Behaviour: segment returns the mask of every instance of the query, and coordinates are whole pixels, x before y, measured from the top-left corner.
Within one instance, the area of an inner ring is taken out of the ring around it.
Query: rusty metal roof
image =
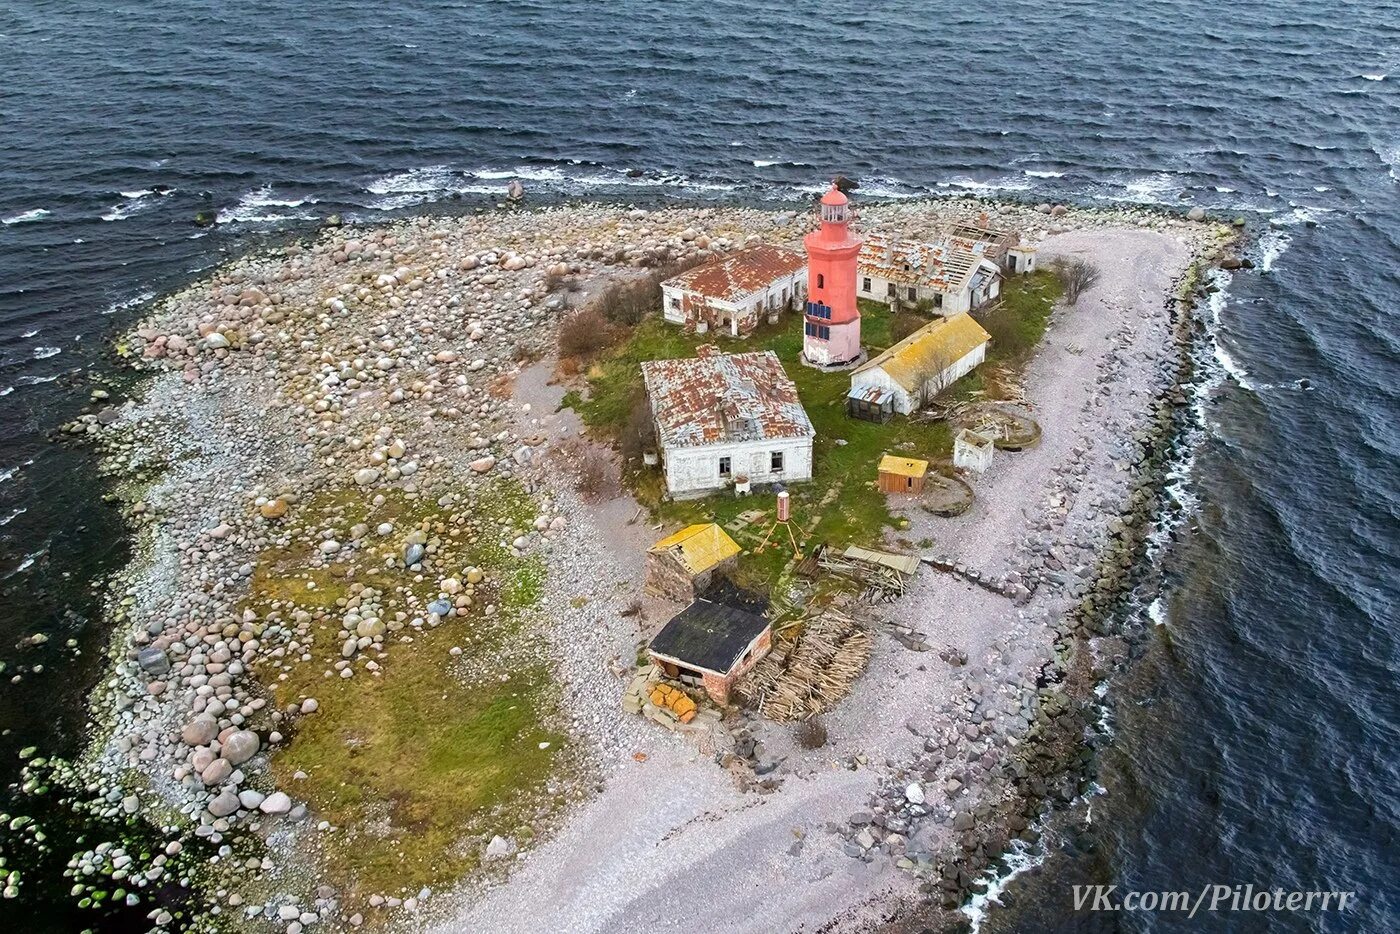
[[[778,279],[792,274],[806,267],[806,258],[801,253],[767,244],[759,244],[714,259],[663,282],[663,287],[678,287],[684,291],[723,301],[734,301],[752,293],[766,288]]]
[[[859,255],[858,266],[862,274],[873,275],[886,280],[924,287],[947,293],[958,293],[967,289],[975,272],[986,259],[987,243],[961,237],[950,237],[938,243],[891,239],[881,234],[869,234]]]
[[[814,429],[800,402],[795,385],[788,378],[778,357],[770,351],[726,355],[709,346],[700,348],[699,357],[642,362],[641,369],[663,448],[686,447],[785,438],[814,437]]]

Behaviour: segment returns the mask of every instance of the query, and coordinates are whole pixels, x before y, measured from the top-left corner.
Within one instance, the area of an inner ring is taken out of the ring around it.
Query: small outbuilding
[[[926,460],[888,455],[883,456],[878,466],[878,484],[881,491],[887,493],[907,493],[922,494],[929,465]]]
[[[966,469],[980,474],[986,471],[991,465],[995,449],[994,439],[969,429],[962,429],[955,438],[953,456],[954,466],[962,469]]]
[[[725,603],[698,599],[670,620],[651,641],[648,652],[653,661],[671,678],[686,684],[702,685],[711,698],[720,704],[727,704],[732,686],[771,649],[771,625],[764,617]]]
[[[734,570],[741,549],[719,525],[712,523],[690,525],[652,545],[647,555],[645,589],[646,594],[681,603],[688,603],[709,589],[715,577]]]
[[[847,411],[859,417],[868,417],[852,405],[851,398],[886,398],[894,413],[906,415],[922,406],[984,361],[990,336],[968,313],[962,313],[945,318],[937,318],[853,371]]]

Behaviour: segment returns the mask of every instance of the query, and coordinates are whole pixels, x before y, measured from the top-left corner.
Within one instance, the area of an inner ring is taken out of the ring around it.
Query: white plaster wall
[[[668,492],[677,497],[695,496],[730,487],[735,476],[747,474],[751,483],[761,484],[810,480],[812,473],[812,439],[808,437],[668,449],[662,452]],[[783,471],[770,471],[771,453],[783,452]],[[732,467],[729,477],[719,476],[720,457],[731,457]]]
[[[986,346],[985,342],[944,370],[936,377],[930,378],[921,388],[920,396],[916,398],[895,381],[883,368],[877,367],[855,373],[852,377],[852,388],[875,386],[892,392],[894,412],[907,415],[922,405],[925,400],[946,389],[985,360]]]
[[[948,316],[970,310],[971,306],[971,292],[949,293],[921,286],[916,289],[916,301],[929,300],[934,302],[935,296],[942,295],[942,303],[933,309],[940,316]],[[883,303],[888,301],[888,287],[890,279],[858,272],[857,293],[859,297],[876,300]],[[896,288],[900,299],[907,301],[908,285],[896,281]],[[867,290],[862,288],[865,278],[871,279],[871,289]]]
[[[683,299],[682,290],[677,286],[663,286],[663,316],[664,320],[675,323],[683,323]]]

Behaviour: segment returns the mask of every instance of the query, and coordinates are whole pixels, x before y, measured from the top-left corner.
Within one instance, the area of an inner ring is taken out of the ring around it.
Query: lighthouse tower
[[[808,258],[808,285],[805,318],[803,354],[804,362],[821,367],[842,367],[858,361],[861,357],[860,316],[856,301],[857,256],[863,242],[849,230],[850,211],[848,199],[834,184],[820,201],[820,227],[806,236],[804,242]]]

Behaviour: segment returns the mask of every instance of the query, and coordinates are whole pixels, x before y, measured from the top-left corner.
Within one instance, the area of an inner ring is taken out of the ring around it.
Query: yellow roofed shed
[[[859,368],[856,372],[881,369],[897,384],[909,392],[916,392],[930,379],[957,363],[990,340],[988,332],[966,312],[946,318],[937,319],[907,337]]]
[[[721,527],[714,523],[693,524],[657,542],[649,551],[653,554],[671,554],[693,575],[702,573],[739,554],[741,549],[725,532]]]
[[[883,456],[878,466],[878,481],[881,491],[889,493],[919,493],[923,491],[924,481],[929,465],[926,460],[888,455]]]

